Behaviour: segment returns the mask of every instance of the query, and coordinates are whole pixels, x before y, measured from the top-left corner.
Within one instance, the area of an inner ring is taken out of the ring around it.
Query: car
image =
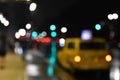
[[[78,37],[75,37],[71,38],[66,38],[64,47],[57,52],[57,62],[59,66],[60,66],[67,71],[71,73],[82,72],[86,72],[87,74],[90,70],[90,75],[93,72],[101,72],[99,73],[105,76],[104,73],[108,72],[107,73],[107,77],[109,74],[110,62],[112,61],[112,57],[110,53],[109,54],[109,50],[106,40],[103,38],[93,38],[89,40],[82,40],[82,39]],[[82,76],[82,73],[81,74]]]

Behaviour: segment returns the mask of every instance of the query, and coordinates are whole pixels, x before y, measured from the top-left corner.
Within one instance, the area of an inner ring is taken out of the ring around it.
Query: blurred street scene
[[[120,8],[118,4],[114,4],[118,2],[110,2],[106,4],[104,1],[94,2],[89,2],[78,0],[51,0],[53,1],[47,0],[0,0],[0,80],[120,80],[120,17],[119,19],[120,12]],[[90,7],[93,5],[95,7]],[[102,8],[101,5],[98,4],[102,4]]]

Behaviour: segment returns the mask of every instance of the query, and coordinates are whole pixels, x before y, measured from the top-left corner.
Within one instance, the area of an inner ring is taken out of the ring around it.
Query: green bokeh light
[[[51,33],[51,37],[56,37],[57,35],[58,34],[54,31],[52,32]]]
[[[101,30],[101,25],[100,24],[96,24],[95,27],[96,30]]]
[[[50,27],[50,31],[51,29],[52,31],[56,29],[56,26],[55,25],[51,25]]]

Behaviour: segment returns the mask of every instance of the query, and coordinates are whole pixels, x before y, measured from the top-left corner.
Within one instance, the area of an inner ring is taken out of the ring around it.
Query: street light
[[[35,11],[37,7],[37,4],[33,2],[33,3],[30,4],[29,9],[31,11]]]
[[[67,32],[67,28],[66,27],[62,27],[61,30],[62,33],[66,33]]]
[[[120,34],[119,30],[118,21],[119,15],[116,13],[111,13],[113,14],[108,14],[107,19],[108,17],[108,21],[109,19],[107,26],[108,24],[110,30],[109,37],[110,41],[109,44],[111,50],[113,47],[118,47],[116,46],[112,46],[116,43],[114,42],[118,42],[120,38],[119,39]]]
[[[62,38],[66,39],[64,38],[66,38],[66,34],[65,34],[67,31],[67,27],[63,27],[61,28]]]
[[[20,31],[18,31],[20,35],[21,36],[25,36],[26,34],[26,30],[22,28],[20,29],[18,30]]]
[[[108,16],[107,16],[109,20],[117,20],[119,16],[117,13],[112,13],[114,14],[108,14]]]
[[[118,18],[119,17],[117,13],[113,13],[113,17],[116,21]]]
[[[31,24],[29,22],[27,25],[26,23],[26,28],[27,30],[31,29]]]

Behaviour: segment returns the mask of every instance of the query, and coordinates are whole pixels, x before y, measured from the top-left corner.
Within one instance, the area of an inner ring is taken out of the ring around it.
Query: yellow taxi
[[[62,49],[57,52],[57,60],[60,65],[61,66],[65,68],[66,69],[71,70],[71,71],[75,69],[82,70],[95,70],[108,69],[111,61],[112,60],[112,56],[110,54],[108,50],[108,45],[107,47],[106,40],[103,38],[93,38],[89,40],[82,40],[82,39],[78,37],[73,37],[75,38],[66,38],[64,47]]]

